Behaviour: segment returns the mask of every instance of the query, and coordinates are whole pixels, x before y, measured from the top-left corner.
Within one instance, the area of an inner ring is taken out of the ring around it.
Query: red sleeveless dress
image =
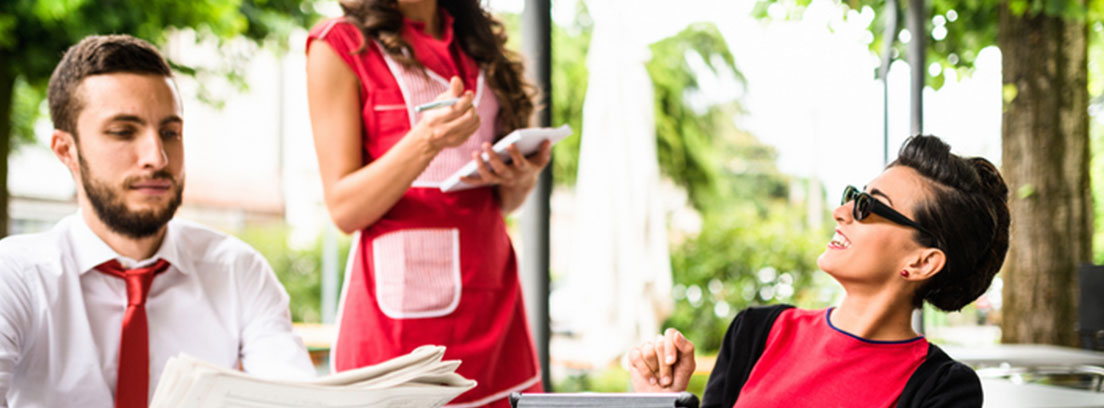
[[[426,70],[408,69],[390,58],[374,40],[365,40],[355,26],[339,18],[321,22],[310,31],[308,45],[319,39],[333,48],[359,78],[365,164],[385,154],[421,117],[412,107],[431,101],[448,88],[447,78],[458,75],[475,96],[476,109],[482,120],[481,128],[462,146],[441,151],[401,198],[383,217],[357,234],[348,262],[338,318],[339,332],[331,353],[331,364],[337,372],[372,364],[409,352],[420,345],[433,344],[447,346],[445,358],[462,360],[458,373],[479,383],[477,387],[459,396],[449,407],[509,406],[506,399],[511,392],[540,392],[542,388],[539,367],[524,311],[516,258],[495,192],[488,187],[444,193],[437,187],[446,177],[470,160],[470,154],[485,141],[493,142],[498,103],[476,63],[452,42],[452,18],[442,11],[442,39],[425,35],[422,23],[404,21],[403,35]]]

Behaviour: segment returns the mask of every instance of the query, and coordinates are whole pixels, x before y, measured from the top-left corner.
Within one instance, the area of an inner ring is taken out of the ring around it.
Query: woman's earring
[[[906,270],[902,270],[901,272],[901,276],[906,278],[909,277],[909,272]]]

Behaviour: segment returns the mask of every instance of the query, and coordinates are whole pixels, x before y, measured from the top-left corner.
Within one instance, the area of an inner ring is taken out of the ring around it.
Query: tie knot
[[[169,264],[166,260],[160,259],[149,266],[131,269],[126,269],[116,260],[113,259],[96,267],[96,269],[104,273],[124,279],[126,283],[128,305],[135,306],[140,306],[144,304],[154,277],[168,268]]]

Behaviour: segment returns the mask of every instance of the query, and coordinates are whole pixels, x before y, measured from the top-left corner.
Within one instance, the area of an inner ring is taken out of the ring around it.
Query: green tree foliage
[[[86,0],[15,0],[0,3],[0,60],[4,61],[1,80],[9,78],[19,79],[13,129],[19,131],[15,136],[24,141],[34,140],[30,128],[43,98],[46,82],[65,49],[86,36],[95,34],[126,33],[158,43],[165,41],[165,34],[176,29],[195,28],[202,38],[212,37],[223,41],[240,36],[259,42],[270,40],[280,45],[294,27],[306,26],[316,17],[311,2],[300,0],[208,0],[183,2],[168,0],[114,1],[109,4]],[[185,73],[194,73],[196,68],[181,64],[174,66]]]
[[[804,204],[790,193],[791,189],[807,191],[806,181],[792,179],[780,173],[776,166],[777,152],[735,125],[734,118],[742,113],[742,107],[733,99],[696,109],[689,100],[701,93],[699,75],[712,75],[744,82],[723,37],[713,24],[691,24],[679,33],[651,45],[652,59],[646,64],[653,81],[656,104],[657,151],[662,172],[687,190],[690,200],[702,217],[702,232],[673,248],[671,258],[675,287],[676,310],[665,324],[680,329],[704,351],[716,351],[727,327],[735,313],[750,305],[795,301],[805,306],[820,305],[807,296],[817,268],[815,262],[827,236],[823,229],[812,227]],[[705,71],[695,70],[689,62],[693,58],[705,62]]]
[[[552,97],[552,119],[554,124],[568,124],[575,130],[574,134],[557,144],[554,150],[553,163],[553,176],[556,183],[563,185],[574,185],[577,173],[582,125],[582,110],[588,83],[588,74],[586,60],[592,29],[592,22],[582,2],[577,7],[578,13],[570,26],[554,25],[552,36],[553,40]]]
[[[1090,28],[1092,40],[1089,45],[1088,70],[1088,87],[1091,98],[1089,110],[1090,118],[1091,158],[1089,173],[1091,177],[1094,206],[1093,263],[1100,265],[1104,263],[1104,40],[1104,22],[1096,20]],[[1093,5],[1104,7],[1104,2],[1094,2]]]
[[[697,113],[686,98],[701,91],[696,75],[703,74],[691,68],[688,58],[693,52],[705,63],[711,74],[721,76],[725,71],[739,76],[734,60],[718,30],[712,24],[700,23],[688,27],[674,36],[658,41],[650,46],[652,57],[646,67],[653,81],[658,161],[662,172],[685,188],[696,208],[703,209],[721,194],[718,186],[720,159],[715,150],[719,138],[723,137],[718,130],[731,116],[726,115],[728,109],[739,106],[734,103],[708,107],[704,113]]]
[[[587,89],[588,75],[586,60],[593,25],[584,3],[580,1],[576,6],[576,16],[569,25],[552,24],[551,108],[553,125],[568,124],[575,132],[553,147],[553,160],[551,164],[554,181],[557,185],[574,185],[577,173],[583,103]],[[500,19],[506,27],[508,34],[508,48],[520,53],[521,32],[519,15],[511,13],[500,13],[496,17]]]
[[[1095,204],[1094,209],[1093,263],[1104,266],[1104,204],[1104,182],[1104,146],[1104,117],[1101,117],[1101,112],[1093,112],[1093,117],[1090,123],[1091,144],[1092,148],[1090,170],[1090,174],[1098,177],[1091,177],[1093,199]],[[1104,107],[1097,107],[1097,109],[1104,109]]]
[[[306,26],[317,17],[310,0],[204,0],[186,1],[164,0],[119,0],[108,2],[85,0],[7,0],[0,3],[0,124],[0,157],[7,158],[11,146],[33,141],[33,122],[39,117],[48,79],[64,50],[86,36],[94,34],[126,33],[161,44],[168,32],[188,28],[195,29],[199,40],[213,38],[223,42],[233,38],[243,37],[258,43],[284,44],[286,36],[294,27]],[[6,233],[7,195],[0,195],[0,235]],[[187,74],[195,73],[202,68],[171,62],[178,71]],[[216,74],[236,76],[237,67],[229,66]],[[7,179],[6,166],[0,166],[0,182]],[[6,192],[5,181],[0,190]]]
[[[321,310],[323,242],[321,237],[309,247],[299,249],[289,248],[288,241],[289,227],[282,225],[275,225],[250,227],[236,236],[260,252],[269,262],[279,280],[284,286],[290,297],[289,309],[294,322],[321,322]],[[338,243],[339,273],[338,282],[343,282],[344,266],[351,246],[351,237],[342,235]]]
[[[791,186],[803,187],[805,182],[784,176],[776,169],[777,152],[735,126],[734,118],[744,111],[735,99],[695,107],[690,101],[702,93],[697,75],[713,75],[743,83],[743,79],[721,33],[712,24],[693,24],[679,33],[650,45],[652,57],[645,65],[653,82],[658,160],[662,174],[687,191],[692,205],[703,219],[701,233],[673,246],[671,258],[677,308],[666,324],[684,331],[704,351],[716,350],[722,334],[736,312],[749,305],[771,302],[792,302],[807,306],[820,305],[809,286],[816,270],[815,261],[828,233],[808,226],[805,206],[790,197]],[[582,6],[572,25],[553,27],[553,124],[568,123],[580,131],[587,79],[586,58],[592,23]],[[557,145],[554,151],[554,176],[558,185],[574,185],[579,145],[577,134]],[[560,384],[558,388],[603,389],[584,375],[577,384]],[[518,34],[516,16],[501,15],[514,39]],[[701,73],[690,64],[690,57],[705,62]],[[702,292],[698,298],[686,296],[695,291]]]
[[[695,208],[703,208],[709,200],[718,200],[723,194],[716,184],[721,162],[714,140],[731,121],[732,116],[743,111],[735,102],[709,107],[703,113],[695,112],[686,99],[691,94],[700,92],[695,74],[686,59],[687,53],[697,53],[714,75],[731,75],[742,83],[743,78],[735,66],[734,60],[718,30],[710,24],[698,24],[650,46],[653,58],[645,65],[653,81],[656,109],[657,152],[661,172],[689,191]],[[576,18],[571,26],[554,25],[553,32],[552,107],[554,124],[568,123],[577,132],[555,146],[553,164],[555,181],[561,185],[573,185],[577,173],[579,142],[587,80],[586,57],[593,23],[581,4]],[[502,15],[508,27],[515,27],[517,16]]]
[[[938,64],[942,67],[955,69],[961,78],[968,75],[973,71],[975,61],[981,49],[996,45],[998,0],[927,0],[925,31],[927,64]],[[1101,21],[1104,17],[1104,1],[1088,1],[1086,6],[1077,0],[1007,0],[1008,8],[1019,15],[1044,13],[1048,15],[1061,16],[1074,20]],[[880,54],[885,40],[884,36],[886,0],[836,0],[842,16],[851,16],[847,10],[861,11],[865,9],[876,14],[868,28],[873,37],[870,47],[871,52]],[[753,10],[753,16],[769,21],[774,16],[780,16],[784,19],[800,19],[813,0],[758,0]],[[899,39],[904,28],[908,0],[897,0],[898,7],[897,32],[893,35]],[[924,67],[928,85],[938,90],[944,84],[945,77],[942,69],[933,75]],[[907,59],[907,44],[897,40],[894,45],[893,59]],[[1094,40],[1104,39],[1104,34],[1096,30]],[[873,76],[878,66],[871,66]],[[768,11],[773,7],[778,9],[774,12]],[[909,37],[914,37],[917,33],[909,33]]]
[[[892,34],[896,37],[925,38],[927,60],[968,73],[980,48],[998,45],[1002,53],[1003,110],[1002,117],[1002,173],[1015,194],[1011,199],[1013,233],[1003,271],[1004,289],[1001,317],[1002,341],[1072,345],[1078,341],[1069,329],[1074,326],[1077,313],[1075,301],[1076,265],[1101,257],[1092,255],[1093,232],[1084,228],[1092,223],[1092,196],[1096,196],[1098,218],[1101,183],[1089,175],[1101,165],[1087,161],[1093,140],[1100,141],[1100,136],[1089,137],[1100,125],[1088,126],[1090,109],[1098,112],[1101,91],[1099,46],[1104,36],[1104,2],[1095,0],[924,0],[925,27],[922,33]],[[759,16],[798,16],[812,0],[759,0],[756,7]],[[841,11],[865,10],[883,14],[887,0],[849,0],[836,3]],[[881,38],[885,16],[881,15],[868,27],[875,38],[872,49],[876,51],[887,38]],[[928,84],[938,89],[943,83],[942,71],[926,67],[913,67],[926,75]],[[916,11],[907,9],[908,0],[898,0],[903,7],[899,21]],[[904,58],[904,45],[898,44],[893,58]],[[1049,209],[1043,219],[1036,207]],[[1088,185],[1095,186],[1095,194],[1089,194]],[[1098,241],[1095,252],[1102,251]]]
[[[702,233],[672,252],[672,267],[676,284],[674,292],[677,308],[666,324],[684,331],[702,352],[718,351],[725,332],[735,313],[749,306],[776,303],[795,303],[807,307],[822,306],[829,300],[819,296],[812,284],[817,271],[816,256],[823,250],[826,239],[823,230],[810,228],[806,223],[804,207],[789,204],[783,199],[768,200],[769,210],[764,214],[750,202],[735,203],[726,210],[704,213]]]

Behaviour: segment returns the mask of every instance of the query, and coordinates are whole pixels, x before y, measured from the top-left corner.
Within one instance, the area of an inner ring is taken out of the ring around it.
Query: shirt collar
[[[92,231],[78,210],[78,213],[72,216],[69,232],[72,244],[72,251],[74,255],[81,275],[110,260],[117,259],[125,269],[147,266],[159,259],[164,259],[170,263],[169,271],[174,270],[186,273],[189,268],[185,267],[177,247],[179,239],[177,229],[171,220],[167,225],[166,231],[161,245],[157,252],[149,258],[142,260],[135,260],[118,254],[112,249],[98,236]]]
[[[440,19],[441,37],[439,40],[427,34],[425,30],[426,26],[425,22],[411,20],[404,17],[403,21],[410,29],[410,31],[415,33],[424,39],[434,41],[438,41],[447,45],[452,43],[454,32],[453,30],[454,18],[442,7],[438,9],[438,15]]]

